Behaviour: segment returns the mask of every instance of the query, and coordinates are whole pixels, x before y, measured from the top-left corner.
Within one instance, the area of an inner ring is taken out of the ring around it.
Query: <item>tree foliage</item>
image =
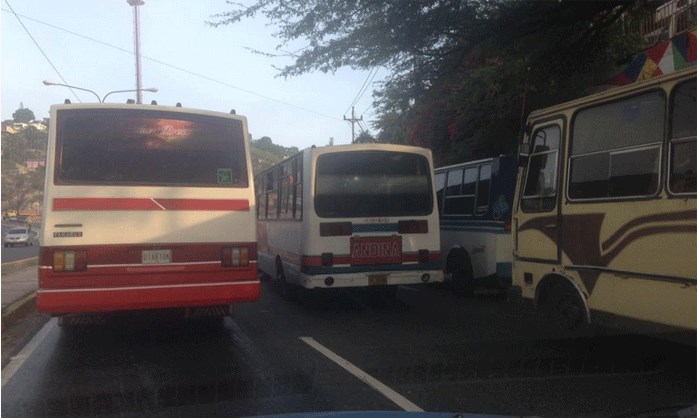
[[[354,144],[362,144],[373,143],[377,142],[377,141],[369,131],[365,130],[364,130],[360,132],[360,133],[353,141]]]
[[[383,66],[391,73],[374,94],[378,117],[379,141],[409,143],[432,147],[437,158],[444,160],[484,156],[514,150],[521,119],[528,110],[580,96],[604,78],[608,71],[629,58],[636,52],[637,40],[623,31],[623,21],[646,10],[648,0],[611,0],[600,2],[473,0],[403,0],[395,1],[367,0],[258,0],[249,7],[229,2],[231,9],[215,15],[213,26],[231,24],[261,12],[278,28],[275,34],[280,41],[276,51],[256,51],[267,55],[289,57],[292,61],[279,69],[279,76],[292,76],[314,71],[331,72],[345,66],[364,69]]]
[[[12,115],[14,122],[24,123],[28,123],[35,120],[35,116],[32,110],[23,107],[23,104],[20,103],[20,107]]]

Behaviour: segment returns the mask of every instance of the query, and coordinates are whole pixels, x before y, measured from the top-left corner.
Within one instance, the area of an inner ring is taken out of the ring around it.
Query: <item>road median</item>
[[[36,266],[38,263],[38,257],[30,257],[25,259],[4,263],[2,263],[1,269],[1,273],[3,276],[17,272],[25,269],[32,266]]]

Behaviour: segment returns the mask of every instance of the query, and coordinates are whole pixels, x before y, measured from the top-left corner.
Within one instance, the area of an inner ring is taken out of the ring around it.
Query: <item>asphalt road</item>
[[[558,340],[550,337],[527,309],[515,310],[500,296],[455,297],[447,288],[400,287],[396,300],[373,300],[368,293],[340,291],[324,294],[301,303],[285,301],[265,283],[261,302],[238,305],[233,316],[222,321],[186,322],[142,315],[108,319],[107,324],[64,329],[51,320],[17,358],[3,370],[2,412],[5,417],[118,415],[123,416],[231,416],[343,410],[415,410],[545,416],[616,416],[651,410],[675,411],[697,403],[695,349],[645,337],[610,333],[593,339]]]

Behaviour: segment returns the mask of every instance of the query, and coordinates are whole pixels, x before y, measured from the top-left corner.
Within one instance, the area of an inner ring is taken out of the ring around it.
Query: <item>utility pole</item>
[[[352,110],[351,119],[347,119],[344,115],[343,119],[351,122],[352,134],[352,143],[354,143],[355,139],[355,133],[354,124],[359,121],[362,121],[362,115],[359,119],[355,118],[355,107],[352,106]]]
[[[139,16],[139,6],[144,4],[144,0],[127,0],[127,3],[133,7],[133,16],[134,48],[136,64],[136,103],[140,104],[142,103],[141,80],[141,62],[140,57]]]

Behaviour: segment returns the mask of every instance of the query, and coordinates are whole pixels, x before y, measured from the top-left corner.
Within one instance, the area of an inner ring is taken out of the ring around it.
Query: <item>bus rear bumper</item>
[[[393,271],[357,273],[328,274],[324,275],[310,275],[302,274],[299,283],[302,287],[310,289],[315,288],[362,287],[391,285],[407,285],[439,282],[443,282],[443,274],[441,270],[425,270],[421,271]]]
[[[176,285],[100,288],[60,289],[38,289],[37,294],[36,305],[39,312],[57,315],[63,314],[122,311],[184,307],[194,307],[224,305],[239,302],[249,302],[258,300],[260,296],[260,282],[256,280],[248,281]]]

